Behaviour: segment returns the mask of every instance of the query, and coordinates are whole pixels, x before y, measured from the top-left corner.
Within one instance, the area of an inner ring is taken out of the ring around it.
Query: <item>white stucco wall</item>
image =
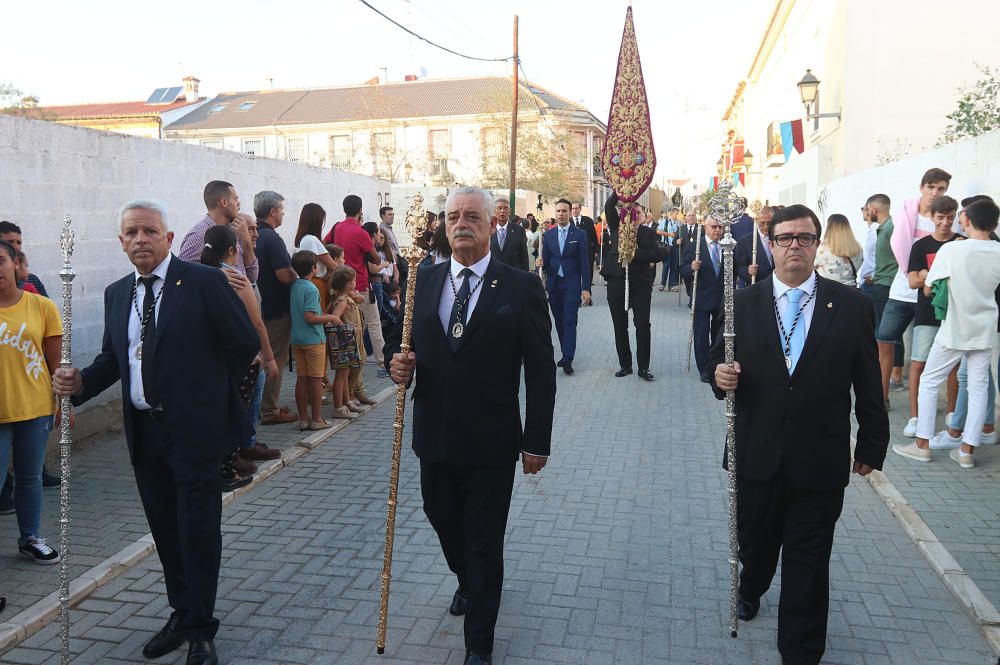
[[[864,237],[866,226],[861,218],[860,209],[870,195],[882,192],[890,197],[893,211],[900,209],[903,201],[918,197],[921,176],[931,167],[943,168],[953,176],[948,194],[958,200],[974,194],[986,194],[1000,200],[1000,130],[982,136],[921,153],[887,165],[858,172],[842,178],[826,180],[816,176],[824,170],[822,157],[825,151],[815,150],[794,157],[785,168],[787,177],[783,179],[778,204],[803,203],[819,212],[819,198],[824,198],[824,217],[837,212],[848,216],[859,239]]]
[[[58,242],[63,216],[71,215],[76,236],[74,295],[74,361],[87,364],[99,349],[103,330],[103,292],[106,286],[132,269],[117,239],[117,209],[131,198],[156,198],[168,206],[170,228],[175,232],[174,249],[179,248],[181,237],[206,214],[202,196],[204,185],[215,178],[232,182],[239,193],[243,210],[252,212],[253,195],[262,189],[274,190],[285,196],[286,219],[280,233],[291,251],[301,205],[311,201],[321,204],[328,213],[327,227],[342,218],[342,198],[351,192],[363,198],[369,219],[377,219],[377,209],[389,196],[389,184],[366,176],[269,159],[252,159],[237,153],[198,147],[176,142],[140,138],[0,115],[0,219],[10,220],[22,227],[24,246],[32,271],[40,276],[52,296],[60,303],[59,269],[61,265]]]
[[[957,107],[960,88],[970,88],[980,76],[977,64],[1000,67],[1000,42],[993,33],[1000,18],[1000,3],[977,0],[955,0],[945,5],[898,0],[797,0],[773,49],[757,79],[748,81],[737,126],[757,160],[751,177],[750,198],[778,200],[780,190],[788,188],[788,177],[782,173],[792,165],[769,169],[762,164],[766,149],[766,130],[769,123],[800,119],[805,115],[796,84],[809,67],[820,80],[820,113],[841,113],[841,119],[820,119],[818,132],[814,131],[814,122],[802,120],[807,153],[816,142],[828,148],[828,154],[811,159],[827,160],[831,178],[839,178],[876,167],[882,153],[916,154],[931,150],[949,122],[945,116]]]

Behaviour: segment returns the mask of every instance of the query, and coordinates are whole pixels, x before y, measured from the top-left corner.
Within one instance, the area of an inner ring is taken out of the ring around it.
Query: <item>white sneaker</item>
[[[895,453],[909,459],[921,462],[928,462],[932,461],[932,455],[930,449],[921,449],[917,447],[915,442],[905,445],[893,444],[892,449]]]
[[[910,438],[915,438],[917,428],[918,418],[912,416],[908,421],[907,425],[903,428],[903,436]]]
[[[950,455],[951,459],[957,463],[962,469],[971,469],[975,467],[974,455],[964,453],[959,449],[951,451]]]
[[[929,444],[930,449],[935,450],[955,449],[960,447],[962,443],[961,437],[952,437],[947,430],[943,430],[930,439]]]
[[[980,440],[980,445],[996,445],[998,440],[997,430],[993,431],[988,433],[982,433]]]

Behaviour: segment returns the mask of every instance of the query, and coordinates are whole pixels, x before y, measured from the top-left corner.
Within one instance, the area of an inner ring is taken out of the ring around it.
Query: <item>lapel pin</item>
[[[827,304],[827,308],[832,310],[833,306],[832,302],[828,302]]]
[[[496,287],[498,282],[497,280],[493,280],[491,283],[491,288],[495,288]]]
[[[175,284],[175,286],[180,286],[182,284],[182,280],[177,280]]]

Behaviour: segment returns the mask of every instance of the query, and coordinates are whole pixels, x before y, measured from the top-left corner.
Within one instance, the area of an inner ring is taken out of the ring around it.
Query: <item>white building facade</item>
[[[903,0],[777,0],[770,20],[745,79],[739,83],[722,121],[753,155],[753,161],[743,166],[748,198],[777,203],[803,202],[814,207],[825,183],[933,148],[949,123],[946,115],[958,107],[959,89],[968,89],[982,76],[978,65],[1000,65],[1000,40],[995,39],[995,27],[1000,21],[1000,4],[968,0],[938,3]],[[818,103],[812,111],[840,116],[807,121],[797,85],[809,68],[820,81]],[[802,119],[805,152],[793,152],[787,165],[781,148],[779,123]]]
[[[408,82],[307,90],[265,91],[222,94],[165,129],[164,138],[261,157],[299,162],[373,176],[409,190],[416,188],[450,188],[464,184],[503,183],[508,176],[511,80],[500,77]],[[607,127],[582,106],[537,86],[522,84],[518,108],[519,142],[530,144],[532,134],[544,141],[558,137],[572,154],[572,184],[589,208],[600,207],[610,193],[596,165]],[[534,208],[516,210],[522,216]],[[547,198],[560,192],[545,192]]]

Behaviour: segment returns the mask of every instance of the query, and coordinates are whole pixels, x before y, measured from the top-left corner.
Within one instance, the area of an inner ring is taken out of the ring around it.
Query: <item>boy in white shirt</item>
[[[952,450],[949,456],[965,470],[975,467],[973,452],[980,442],[985,412],[992,350],[996,337],[998,310],[994,294],[1000,282],[1000,245],[989,236],[997,227],[1000,209],[992,200],[979,200],[963,209],[959,218],[968,241],[946,244],[940,248],[926,277],[925,293],[929,295],[935,282],[947,280],[947,312],[932,347],[920,382],[917,433],[915,442],[905,446],[895,444],[892,449],[899,455],[918,461],[931,461],[929,439],[933,436],[939,387],[954,367],[965,357],[968,365],[969,410],[961,448]]]

